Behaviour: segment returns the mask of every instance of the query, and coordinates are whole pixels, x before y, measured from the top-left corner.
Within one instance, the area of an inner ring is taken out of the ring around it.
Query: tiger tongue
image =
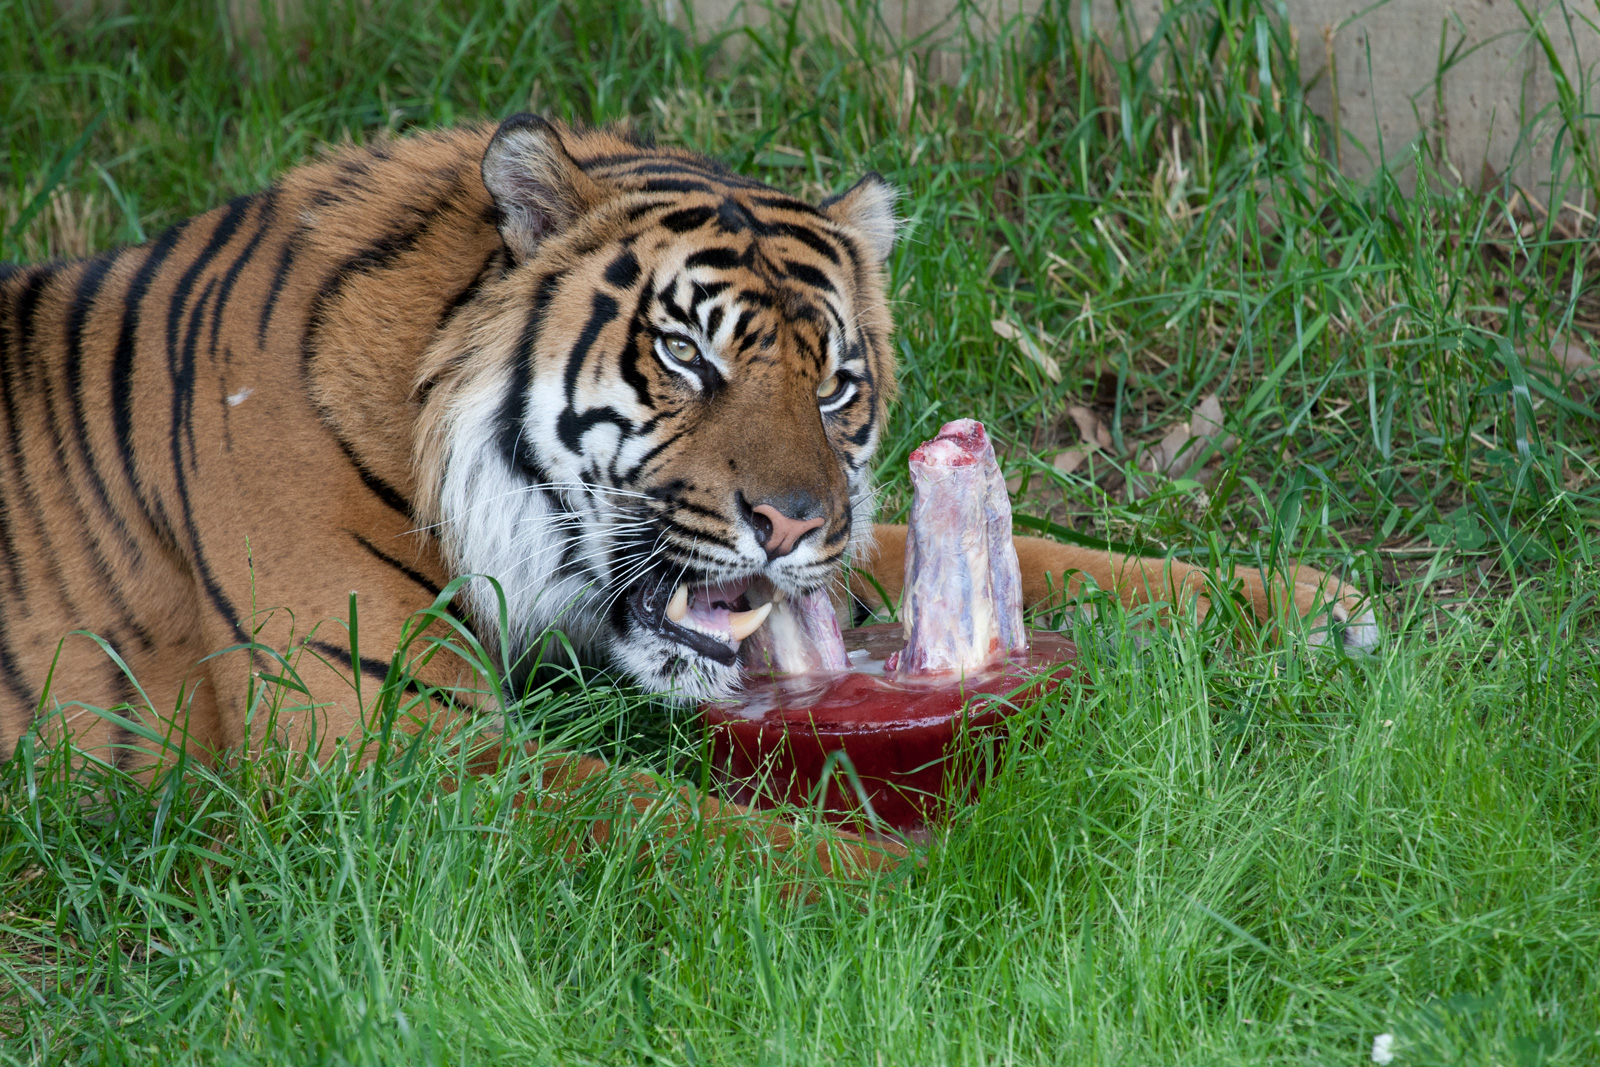
[[[837,671],[848,669],[848,661],[833,605],[827,591],[823,589],[807,594],[784,597],[767,604],[774,609],[768,624],[741,647],[741,658],[747,669],[759,673],[797,674],[813,671]]]
[[[747,580],[691,588],[686,585],[679,585],[665,609],[664,615],[671,622],[728,643],[737,650],[738,644],[761,627],[771,611],[772,604],[765,604],[752,610],[733,610],[742,602],[748,587]]]
[[[735,609],[740,601],[744,597],[749,586],[749,580],[738,580],[716,584],[690,587],[690,610]]]

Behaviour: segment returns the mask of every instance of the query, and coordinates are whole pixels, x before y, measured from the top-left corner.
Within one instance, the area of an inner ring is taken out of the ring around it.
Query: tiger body
[[[812,589],[826,580],[871,513],[865,475],[893,383],[879,265],[847,223],[684,152],[645,148],[604,131],[559,136],[535,128],[530,161],[507,149],[522,195],[572,201],[527,221],[522,263],[503,235],[511,210],[497,206],[480,173],[493,129],[459,129],[345,150],[292,171],[273,187],[198,216],[150,243],[84,261],[12,270],[0,287],[0,368],[5,436],[0,447],[0,739],[7,753],[39,709],[41,695],[91,705],[181,709],[189,742],[207,753],[244,745],[257,656],[213,653],[248,641],[292,653],[320,720],[337,736],[357,730],[353,670],[382,679],[404,621],[433,602],[453,571],[500,576],[519,638],[559,625],[574,643],[659,689],[726,692],[734,668],[645,633],[628,642],[629,582],[648,566],[713,579],[763,570],[779,588]],[[769,498],[828,520],[801,546],[770,562],[728,486],[737,478],[748,506]],[[132,740],[97,715],[76,715],[77,744],[127,754]],[[664,332],[719,351],[678,369],[654,355]],[[816,385],[838,370],[856,396],[824,426]],[[359,594],[359,649],[341,626],[352,590]],[[491,588],[480,584],[467,597],[482,619],[496,618]],[[101,635],[126,661],[126,672],[88,637],[62,638],[75,629]],[[433,682],[460,683],[461,666],[440,661]]]
[[[308,695],[274,721],[293,738],[353,737],[363,728],[356,679],[381,680],[408,618],[433,603],[454,574],[498,577],[514,652],[525,652],[554,625],[583,653],[650,687],[694,700],[734,686],[737,631],[757,597],[812,591],[830,581],[848,550],[875,561],[875,581],[897,591],[903,530],[872,526],[871,463],[895,388],[883,270],[894,237],[893,194],[874,177],[816,208],[680,150],[646,147],[610,131],[572,131],[523,116],[499,127],[449,130],[340,150],[143,244],[79,261],[0,270],[0,759],[41,713],[61,709],[76,744],[125,766],[154,759],[122,725],[81,708],[127,706],[181,731],[203,758],[260,742],[267,717],[253,714],[262,654],[219,652],[248,642],[288,654]],[[1195,572],[1019,538],[1027,595],[1036,600],[1077,570],[1133,600],[1202,590]],[[1354,620],[1356,594],[1309,571],[1287,599],[1303,612],[1324,601]],[[418,668],[425,685],[482,687],[460,661],[437,655]],[[474,579],[462,603],[485,635],[498,627],[494,587]],[[1273,596],[1258,576],[1241,577],[1263,616]],[[343,623],[357,593],[359,643]],[[125,670],[95,641],[69,632],[96,633],[126,662]]]

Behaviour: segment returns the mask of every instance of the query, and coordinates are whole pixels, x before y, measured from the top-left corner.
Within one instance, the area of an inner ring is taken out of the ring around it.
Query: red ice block
[[[970,795],[993,758],[1006,716],[1018,704],[1060,684],[1071,673],[1072,645],[1055,634],[1028,634],[1023,627],[1019,569],[1011,538],[1010,502],[985,429],[973,420],[957,420],[911,454],[913,494],[900,625],[869,627],[840,634],[825,594],[781,600],[741,651],[747,674],[741,696],[704,707],[722,788],[747,804],[821,804],[832,812],[871,813],[894,829],[917,835],[954,799]],[[859,791],[838,763],[841,752],[856,773]]]
[[[889,828],[920,837],[953,800],[970,799],[1003,739],[1004,719],[1018,706],[1070,678],[1075,651],[1070,642],[1052,633],[1033,633],[1030,649],[971,675],[883,673],[884,656],[904,642],[900,625],[880,625],[844,632],[851,671],[752,677],[738,700],[708,704],[702,709],[711,734],[713,762],[725,793],[742,804],[815,806],[860,818],[867,808]],[[839,752],[847,756],[861,786],[859,793],[837,762]]]

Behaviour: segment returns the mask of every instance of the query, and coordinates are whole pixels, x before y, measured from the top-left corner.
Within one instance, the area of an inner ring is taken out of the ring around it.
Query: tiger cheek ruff
[[[883,269],[894,239],[893,192],[875,174],[817,208],[684,151],[644,146],[615,131],[576,131],[522,114],[495,128],[464,128],[346,148],[289,172],[277,185],[182,223],[150,243],[80,261],[0,270],[0,758],[9,755],[51,685],[55,699],[108,707],[149,702],[205,753],[259,739],[263,718],[249,714],[263,655],[209,654],[249,640],[292,654],[316,711],[283,713],[279,733],[353,736],[361,727],[350,675],[381,680],[405,622],[459,573],[497,578],[511,647],[531,655],[554,628],[584,657],[685,702],[731,691],[738,643],[763,622],[770,598],[826,586],[849,547],[871,536],[870,464],[895,387]],[[70,722],[76,743],[128,765],[134,735],[98,715]],[[466,586],[464,605],[481,636],[497,641],[502,611],[494,586],[479,577]],[[418,669],[425,684],[480,685],[460,662],[436,655]],[[359,649],[342,626],[352,590],[359,594]],[[126,674],[94,643],[70,630],[98,633],[127,661]]]

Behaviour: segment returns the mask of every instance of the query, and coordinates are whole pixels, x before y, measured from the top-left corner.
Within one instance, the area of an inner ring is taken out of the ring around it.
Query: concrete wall
[[[1440,151],[1455,179],[1476,189],[1491,176],[1506,175],[1531,192],[1549,194],[1551,154],[1560,120],[1551,65],[1514,0],[1395,0],[1371,10],[1369,0],[1284,0],[1283,7],[1298,37],[1301,68],[1312,107],[1331,123],[1336,74],[1341,167],[1353,178],[1370,177],[1381,153],[1407,186],[1413,182],[1411,144],[1423,142]],[[1544,21],[1557,55],[1576,91],[1588,93],[1584,113],[1600,114],[1600,5],[1581,0],[1524,0],[1530,12]],[[954,0],[883,0],[884,21],[906,40],[928,33],[952,37]],[[1090,0],[1091,27],[1118,52],[1118,9],[1144,35],[1156,25],[1162,6],[1161,0]],[[684,3],[691,4],[699,28],[762,24],[768,15],[761,4],[743,0],[659,0],[681,19]],[[971,0],[967,24],[992,33],[1016,15],[1031,16],[1040,0]],[[1600,118],[1587,119],[1591,139],[1600,138]],[[935,69],[951,71],[948,61]]]

